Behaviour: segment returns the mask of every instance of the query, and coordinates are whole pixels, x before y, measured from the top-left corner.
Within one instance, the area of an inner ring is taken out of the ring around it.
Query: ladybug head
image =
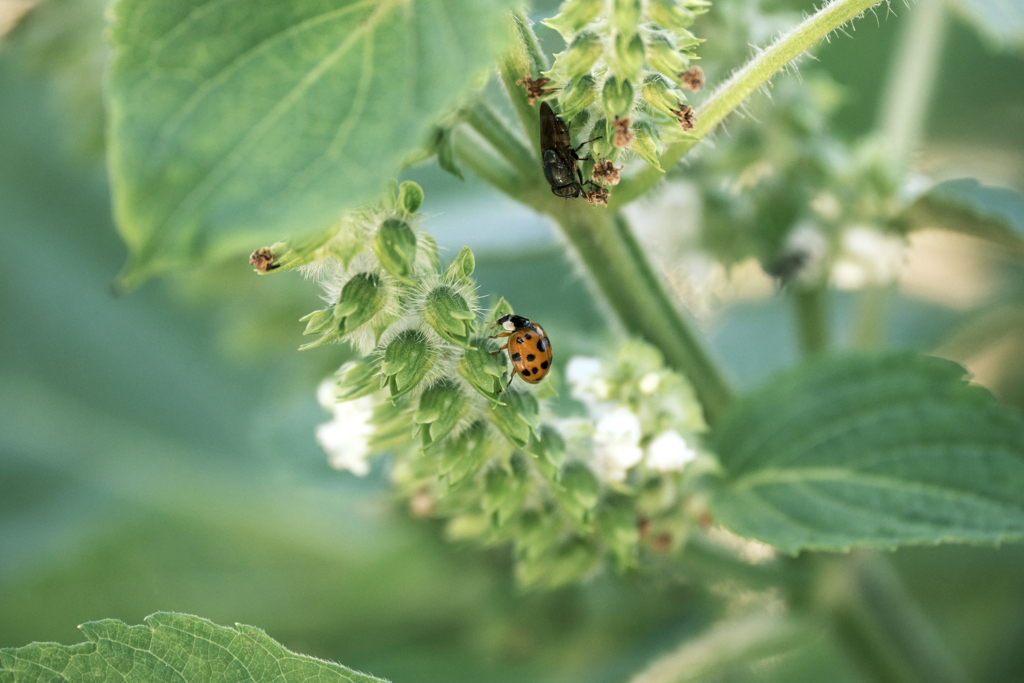
[[[496,320],[495,324],[503,327],[507,331],[512,331],[526,326],[530,324],[530,322],[527,318],[510,314],[505,314]]]

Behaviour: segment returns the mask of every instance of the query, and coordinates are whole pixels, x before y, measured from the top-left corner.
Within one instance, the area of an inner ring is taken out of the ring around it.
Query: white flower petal
[[[333,412],[337,401],[336,395],[337,381],[332,377],[324,380],[318,385],[316,395],[319,403],[326,411]]]
[[[648,445],[646,462],[647,466],[660,472],[679,471],[683,469],[686,464],[696,459],[697,455],[696,451],[688,445],[681,435],[676,430],[668,430],[659,435]]]

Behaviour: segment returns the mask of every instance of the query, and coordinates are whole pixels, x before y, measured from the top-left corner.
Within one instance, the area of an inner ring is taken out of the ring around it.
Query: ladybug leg
[[[506,345],[500,347],[498,350],[489,352],[489,355],[495,355],[508,348],[508,343],[504,344]]]
[[[490,336],[489,339],[505,338],[510,337],[512,333],[508,332],[507,332],[499,334]],[[504,348],[506,347],[501,347]]]
[[[505,388],[506,391],[515,377],[516,376],[515,372],[511,372],[510,378]]]

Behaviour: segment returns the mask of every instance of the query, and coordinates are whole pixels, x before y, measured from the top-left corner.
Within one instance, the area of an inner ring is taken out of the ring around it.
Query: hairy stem
[[[827,349],[829,342],[828,291],[825,286],[817,286],[809,289],[799,289],[794,292],[792,299],[795,305],[798,323],[800,347],[805,356],[817,354]]]
[[[471,127],[495,149],[524,178],[536,177],[541,171],[540,160],[521,138],[513,134],[506,123],[494,109],[485,102],[479,101],[463,110],[463,117],[467,124]]]
[[[507,195],[520,201],[524,201],[524,184],[522,178],[473,131],[460,126],[453,131],[453,142],[454,150],[461,163],[467,167],[477,176]]]
[[[793,60],[830,33],[880,2],[880,0],[833,0],[758,55],[715,91],[697,110],[697,121],[694,133],[701,139],[710,132],[748,97]],[[642,195],[664,175],[652,167],[646,167],[634,175],[623,179],[610,198],[610,208],[620,208]],[[689,140],[671,144],[661,157],[661,167],[667,169],[676,163],[697,144],[698,140]]]
[[[671,366],[685,374],[691,380],[704,407],[708,423],[713,423],[726,409],[732,398],[732,392],[727,381],[710,357],[690,325],[675,306],[623,216],[575,201],[550,198],[545,201],[543,210],[554,218],[577,251],[597,285],[626,328],[660,349]]]

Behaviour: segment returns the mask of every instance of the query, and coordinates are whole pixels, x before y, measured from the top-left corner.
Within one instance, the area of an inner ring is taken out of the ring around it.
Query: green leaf
[[[383,189],[386,179],[398,175],[404,155],[422,140],[438,114],[449,108],[504,46],[503,15],[507,0],[327,0],[299,3],[264,0],[236,3],[201,0],[119,0],[113,5],[110,38],[114,51],[108,74],[110,165],[118,225],[131,253],[120,282],[127,288],[153,275],[296,233],[326,228],[344,209],[364,201]]]
[[[237,624],[234,629],[219,626],[199,617],[173,613],[157,613],[145,618],[145,625],[131,626],[114,619],[86,623],[80,627],[88,642],[70,646],[53,643],[35,643],[24,647],[0,650],[0,679],[7,683],[24,683],[60,680],[87,683],[138,681],[198,681],[213,680],[236,681],[345,681],[349,683],[372,683],[384,680],[356,672],[341,665],[290,652],[258,628]]]
[[[933,187],[914,202],[908,210],[908,218],[915,227],[938,227],[1020,247],[1024,241],[1024,196],[1009,189],[983,185],[973,178],[961,178],[941,183]]]
[[[846,550],[856,545],[889,547],[905,543],[975,542],[993,543],[1024,538],[1024,421],[1000,407],[985,389],[966,384],[962,367],[952,362],[911,353],[826,358],[780,376],[735,406],[722,424],[714,444],[725,473],[711,498],[714,518],[740,535],[755,538],[793,554],[803,549]]]

